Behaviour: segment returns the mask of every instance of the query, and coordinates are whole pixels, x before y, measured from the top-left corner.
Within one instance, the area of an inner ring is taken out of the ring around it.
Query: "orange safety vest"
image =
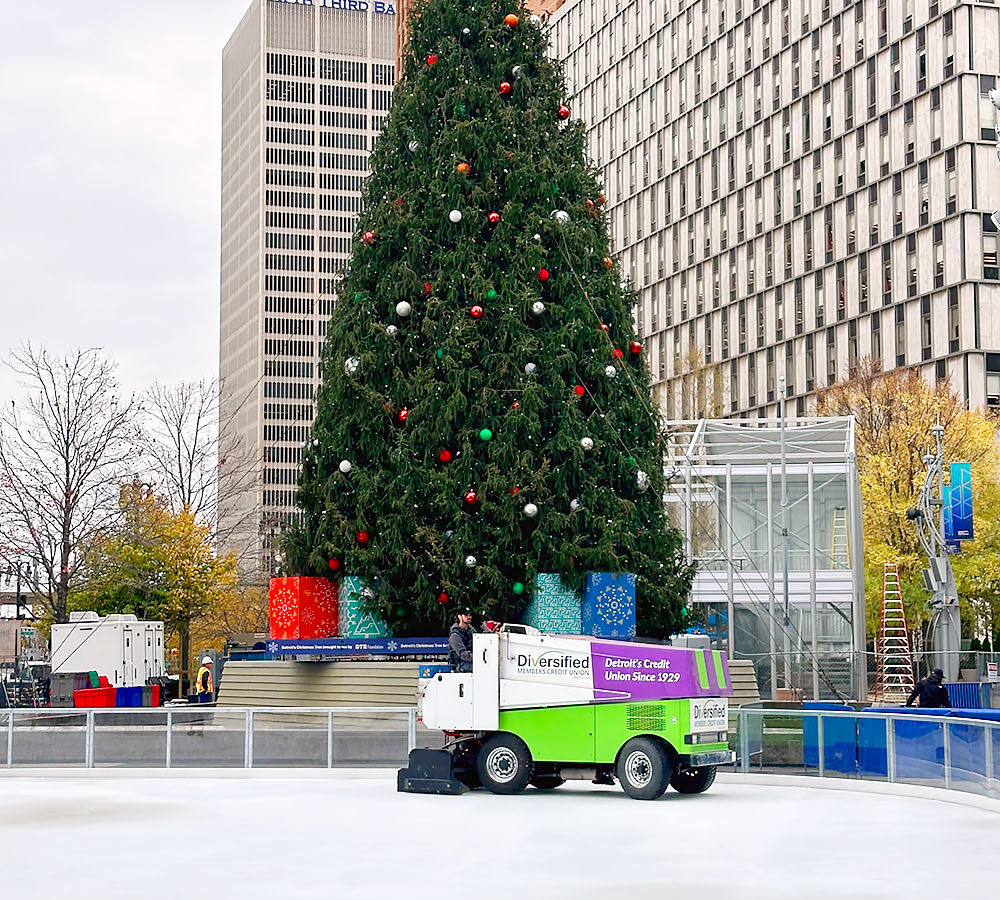
[[[211,694],[214,692],[213,687],[212,672],[210,668],[206,666],[201,666],[198,673],[197,680],[197,694],[207,693]],[[202,687],[203,675],[207,673],[208,675],[207,689]]]

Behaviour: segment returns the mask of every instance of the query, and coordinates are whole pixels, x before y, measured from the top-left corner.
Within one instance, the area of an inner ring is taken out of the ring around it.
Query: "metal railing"
[[[371,707],[291,708],[175,707],[120,709],[0,709],[0,735],[5,735],[6,767],[59,767],[80,768],[113,767],[171,768],[190,767],[227,768],[283,767],[304,768],[330,768],[348,765],[390,765],[403,762],[417,743],[417,711],[415,707]]]
[[[735,771],[806,775],[922,785],[962,791],[1000,800],[997,757],[1000,753],[1000,722],[945,715],[912,714],[875,711],[807,710],[742,707],[731,710],[731,723],[735,720],[736,734],[730,734],[736,753]]]

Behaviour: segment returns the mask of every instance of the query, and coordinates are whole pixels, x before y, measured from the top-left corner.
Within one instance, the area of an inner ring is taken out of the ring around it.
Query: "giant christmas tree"
[[[537,19],[503,0],[428,0],[414,13],[409,47],[389,118],[374,153],[354,252],[330,323],[312,440],[305,450],[297,495],[303,521],[286,535],[287,568],[301,575],[355,573],[376,586],[373,605],[398,635],[439,633],[459,603],[500,620],[517,621],[539,572],[560,573],[569,585],[580,586],[586,571],[636,572],[639,634],[665,635],[678,626],[692,575],[664,511],[663,443],[642,348],[633,330],[632,301],[613,263],[597,170],[586,160],[584,128],[567,107],[561,66],[546,55],[547,39]]]

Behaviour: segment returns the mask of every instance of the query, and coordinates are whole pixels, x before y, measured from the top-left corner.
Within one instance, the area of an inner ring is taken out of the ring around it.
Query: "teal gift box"
[[[346,576],[341,579],[339,599],[339,636],[343,638],[379,638],[388,636],[387,626],[379,617],[363,609],[364,595],[366,585],[363,579],[357,576]]]
[[[636,575],[628,573],[587,573],[582,606],[582,627],[584,633],[597,637],[631,641],[636,635]]]
[[[569,634],[578,635],[582,633],[581,600],[579,593],[564,585],[558,574],[541,573],[536,576],[534,593],[525,610],[523,617],[524,623],[549,634]]]

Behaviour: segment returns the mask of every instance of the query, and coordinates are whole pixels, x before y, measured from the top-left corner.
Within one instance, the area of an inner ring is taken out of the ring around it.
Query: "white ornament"
[[[532,311],[534,315],[539,316],[543,314],[545,310],[545,306],[543,302],[539,301],[535,301],[532,306]]]
[[[339,464],[339,468],[340,472],[344,474],[348,474],[352,471],[353,467],[352,463],[348,459],[343,459]]]
[[[477,566],[477,558],[473,555],[467,555],[465,558],[465,565],[471,568]]]
[[[420,147],[420,143],[416,140],[411,140],[408,144],[408,148],[411,153],[415,153]]]
[[[512,69],[512,74],[515,79],[519,77],[522,71],[521,66],[515,65]]]
[[[404,318],[409,316],[412,311],[412,307],[410,303],[404,300],[397,303],[395,308],[397,315]]]
[[[363,597],[366,599],[372,599],[376,596],[374,590],[370,587],[365,587],[362,592]]]
[[[525,365],[524,370],[526,375],[533,375],[537,371],[537,367],[535,363],[530,362]]]
[[[360,366],[360,357],[352,356],[347,359],[344,364],[344,370],[346,375],[351,376],[355,374]]]
[[[649,486],[649,476],[642,470],[638,470],[636,476],[637,487],[641,493],[647,490]]]
[[[573,499],[570,503],[570,511],[577,511],[581,506],[579,499]]]
[[[583,437],[580,441],[582,448],[586,451],[592,450],[594,446],[594,442],[592,438],[588,437]]]
[[[462,29],[462,33],[464,36],[468,36],[472,34],[470,28],[466,27]]]
[[[541,24],[541,20],[540,16],[536,15],[530,15],[530,21],[532,25],[538,26]]]
[[[395,336],[398,332],[397,326],[391,324],[386,327],[386,333],[391,337]]]
[[[605,369],[605,375],[612,378],[617,376],[617,369],[612,365],[608,365]]]
[[[533,240],[540,243],[542,240],[541,236],[538,232],[533,235]]]
[[[523,508],[524,515],[529,518],[533,518],[537,515],[538,511],[538,507],[533,503],[527,503]]]
[[[570,221],[570,214],[564,210],[557,210],[552,213],[552,217],[557,221],[562,224],[564,224]]]
[[[461,211],[457,209],[452,209],[449,214],[449,218],[451,222],[456,224],[461,221],[463,216]]]

